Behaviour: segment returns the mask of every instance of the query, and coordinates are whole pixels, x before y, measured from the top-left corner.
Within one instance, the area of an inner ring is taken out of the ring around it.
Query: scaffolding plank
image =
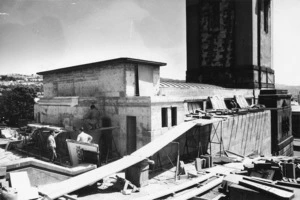
[[[196,123],[192,121],[190,122],[186,122],[182,123],[168,131],[161,136],[157,138],[153,141],[144,146],[133,153],[130,155],[137,156],[143,156],[146,158],[152,155],[157,152],[168,144],[176,139],[195,126],[196,126]]]
[[[294,193],[289,191],[284,190],[269,186],[245,180],[241,180],[243,181],[239,181],[239,185],[241,185],[257,191],[269,194],[274,196],[278,198],[279,199],[284,199],[288,200],[293,198],[294,197]]]
[[[167,189],[165,189],[161,191],[156,192],[152,194],[135,199],[138,200],[151,200],[163,197],[164,196],[171,194],[173,194],[179,191],[190,187],[206,180],[216,175],[214,173],[210,173],[190,180],[184,183],[171,187]]]
[[[39,190],[40,193],[47,196],[52,199],[55,199],[59,197],[69,193],[75,191],[88,185],[94,184],[96,182],[110,175],[120,171],[129,167],[143,160],[144,159],[143,157],[131,156],[130,155],[122,158],[116,161],[104,166],[79,175],[61,182],[49,185],[42,186]]]
[[[219,177],[198,188],[193,189],[188,192],[182,194],[182,195],[169,199],[176,200],[183,200],[190,199],[196,196],[204,193],[214,188],[222,183],[223,179],[223,177]]]
[[[210,119],[199,119],[192,121],[195,123],[196,123],[197,126],[202,126],[209,125],[214,123],[218,123],[218,122],[226,120],[227,119],[219,118],[214,118]]]
[[[139,149],[133,153],[107,165],[66,180],[52,185],[45,186],[40,188],[40,192],[45,195],[52,199],[54,199],[84,187],[92,184],[108,176],[118,172],[140,162],[154,154],[158,151],[177,138],[195,126],[196,126],[196,122],[186,122],[180,124],[167,132],[153,141]]]
[[[39,197],[37,188],[35,187],[31,187],[30,181],[28,175],[26,171],[23,171],[19,172],[12,172],[8,175],[10,175],[10,178],[11,186],[17,190],[19,198],[18,199],[22,200],[35,199]]]

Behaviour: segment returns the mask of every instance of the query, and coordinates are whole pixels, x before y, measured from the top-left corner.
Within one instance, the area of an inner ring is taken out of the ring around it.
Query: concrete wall
[[[191,92],[189,97],[188,93],[180,92],[175,88],[173,88],[175,91],[169,93],[165,96],[143,97],[126,97],[128,98],[113,97],[58,97],[46,99],[46,98],[40,100],[35,106],[35,111],[36,121],[47,124],[51,124],[64,127],[70,130],[74,127],[78,128],[83,126],[83,117],[88,111],[91,104],[95,104],[101,113],[101,117],[108,117],[111,121],[111,125],[120,128],[113,130],[113,134],[118,150],[122,155],[126,155],[127,151],[126,147],[127,143],[127,116],[135,116],[137,121],[136,127],[137,133],[136,139],[137,143],[136,146],[139,148],[152,141],[172,128],[172,108],[176,108],[176,124],[184,123],[184,118],[187,113],[187,109],[184,102],[187,100],[196,100],[207,99],[207,95],[228,95],[232,98],[234,94],[241,94],[245,96],[253,97],[253,90],[211,90],[194,90],[196,91],[185,90]],[[168,123],[166,127],[162,127],[162,108],[166,108],[167,110]],[[88,131],[93,137],[95,143],[98,143],[101,135],[100,131]],[[78,132],[74,133],[71,138],[76,139]],[[183,94],[188,96],[180,96]],[[196,96],[201,94],[204,96]]]
[[[29,168],[18,169],[20,170],[16,170],[13,172],[19,172],[24,171],[28,173],[28,175],[30,182],[31,186],[41,186],[51,184],[58,183],[67,179],[71,177],[64,175],[56,173],[55,173],[41,169],[36,168],[32,167],[27,167]]]
[[[116,99],[108,98],[102,98],[102,102],[101,99],[98,104],[103,111],[103,115],[109,117],[112,122],[112,126],[118,126],[119,128],[113,132],[114,138],[117,145],[119,152],[123,155],[127,155],[127,116],[131,116],[136,117],[136,145],[138,149],[150,141],[151,136],[149,130],[151,130],[151,122],[150,118],[151,114],[150,103],[150,97],[133,97],[131,98],[123,98],[119,99],[115,98]]]
[[[260,41],[261,47],[260,58],[260,62],[261,66],[265,67],[272,68],[272,16],[273,12],[272,7],[272,2],[274,1],[270,1],[266,0],[267,1],[261,1],[261,5],[260,16],[261,16],[260,25],[261,29],[260,30]]]
[[[223,122],[222,127],[223,127],[222,134],[224,149],[243,155],[248,155],[254,152],[258,153],[260,155],[271,155],[271,116],[270,111],[263,111],[265,112],[250,113],[246,115],[240,115],[230,118],[226,121]],[[212,152],[216,152],[219,151],[219,146],[216,144],[212,144]],[[219,137],[222,129],[218,129],[217,133]]]
[[[177,125],[184,122],[185,113],[183,99],[175,97],[155,97],[151,98],[151,141],[152,141],[158,137],[174,127],[175,126],[172,126],[172,113],[171,109],[176,107],[176,117],[174,116],[176,119],[176,123]],[[162,127],[162,108],[166,108],[167,110],[167,125],[166,127]]]
[[[71,104],[71,98],[66,98],[65,102],[60,104],[58,100],[63,98],[43,99],[35,105],[35,117],[40,116],[40,122],[46,124],[50,124],[64,127],[70,130],[74,127],[78,128],[84,125],[82,120],[84,115],[88,112],[90,105],[93,104],[99,109],[102,118],[107,116],[111,121],[111,126],[120,127],[112,131],[118,150],[122,155],[126,155],[127,127],[126,116],[135,116],[137,121],[136,125],[137,131],[137,148],[139,148],[151,141],[151,120],[150,97],[130,97],[126,98],[112,97],[99,97],[97,98],[89,97],[84,98],[82,97],[77,100],[78,104]],[[88,131],[94,138],[93,142],[98,143],[100,136],[100,131],[94,130],[96,131]],[[78,133],[74,133],[71,138],[75,139]]]
[[[65,167],[46,162],[36,159],[27,157],[29,158],[24,158],[2,163],[2,166],[6,166],[8,172],[6,178],[10,179],[9,178],[9,172],[19,172],[23,171],[27,172],[30,182],[31,186],[40,186],[60,182],[69,178],[86,172],[94,169],[98,166],[91,164],[81,164],[75,167]]]
[[[116,96],[125,95],[125,89],[124,66],[120,64],[111,65],[100,67],[95,66],[95,67],[82,70],[77,70],[46,75],[44,75],[44,97],[47,98],[59,96],[94,96],[101,95],[112,96]]]
[[[153,68],[143,65],[139,65],[138,68],[139,89],[139,96],[152,96],[156,91],[157,93],[157,87],[159,87],[159,82],[154,83],[154,77]]]
[[[221,150],[229,150],[241,155],[248,155],[254,152],[260,155],[271,155],[271,140],[270,111],[263,111],[265,112],[250,113],[243,115],[239,115],[230,117],[221,123],[215,123],[212,125],[208,125],[199,127],[195,127],[181,136],[175,141],[180,143],[180,152],[181,158],[187,157],[188,153],[194,159],[198,154],[198,150],[200,154],[210,153],[210,147],[209,138],[214,142],[218,143],[222,129],[222,134],[223,144]],[[154,154],[153,158],[158,164],[159,162],[158,158],[160,158],[162,164],[170,164],[170,160],[176,163],[177,149],[177,144],[171,143],[159,152],[159,154]],[[220,151],[220,144],[216,144],[212,143],[211,145],[212,155],[214,155]],[[199,143],[202,145],[199,151]],[[215,136],[215,127],[217,131]]]
[[[152,96],[158,94],[159,80],[159,67],[142,64],[121,63],[119,64],[108,64],[104,66],[98,66],[96,65],[83,70],[71,70],[64,72],[52,73],[44,75],[44,98],[71,96],[89,97],[106,96],[118,96],[122,97],[127,96],[136,96],[137,92],[136,84],[139,84],[140,96]]]

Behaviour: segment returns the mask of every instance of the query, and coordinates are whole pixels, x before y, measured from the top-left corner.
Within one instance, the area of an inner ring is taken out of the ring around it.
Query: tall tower
[[[187,64],[186,81],[211,84],[227,87],[238,88],[274,88],[274,71],[272,68],[272,0],[186,0],[186,10],[187,48]]]

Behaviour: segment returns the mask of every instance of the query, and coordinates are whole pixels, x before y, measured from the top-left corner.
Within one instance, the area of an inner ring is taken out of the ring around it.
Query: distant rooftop
[[[214,85],[199,83],[192,83],[176,82],[175,82],[164,81],[160,82],[160,88],[181,88],[188,89],[192,88],[205,89],[224,89],[226,88]]]
[[[36,73],[39,75],[43,75],[55,73],[60,72],[64,72],[76,70],[86,69],[91,67],[95,67],[96,64],[99,68],[100,67],[106,64],[126,63],[128,63],[145,64],[155,66],[165,66],[166,64],[166,63],[151,61],[138,59],[132,58],[123,57],[119,58],[108,60],[90,63],[74,66],[63,68],[62,68],[46,71]]]

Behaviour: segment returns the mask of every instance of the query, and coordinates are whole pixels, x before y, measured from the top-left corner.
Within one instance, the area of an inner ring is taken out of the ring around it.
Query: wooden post
[[[178,174],[179,170],[180,154],[180,149],[179,142],[175,142],[173,143],[177,143],[177,160],[175,174],[175,181],[177,181]]]

